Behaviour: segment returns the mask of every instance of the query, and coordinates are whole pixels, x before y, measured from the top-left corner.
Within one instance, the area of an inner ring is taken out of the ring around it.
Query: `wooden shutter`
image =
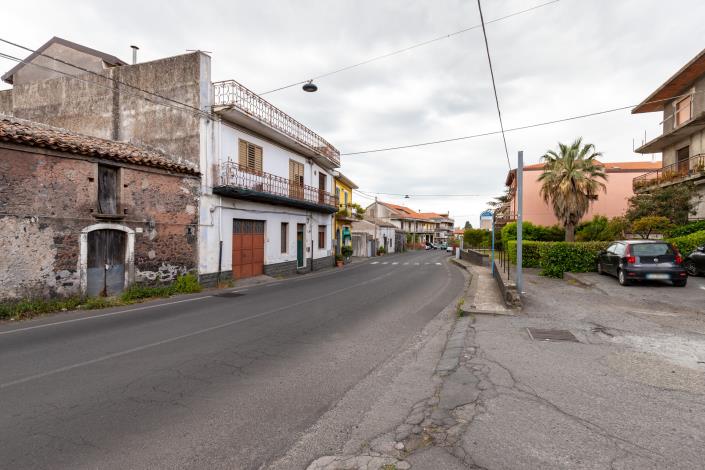
[[[117,168],[98,165],[98,199],[99,213],[104,214],[113,215],[117,214],[118,194],[117,195],[118,185],[118,170]]]
[[[243,140],[239,140],[238,162],[241,167],[247,167],[247,150],[248,144],[247,142]]]
[[[263,151],[262,147],[257,146],[253,146],[254,148],[254,169],[258,172],[262,172],[263,170],[262,159]]]

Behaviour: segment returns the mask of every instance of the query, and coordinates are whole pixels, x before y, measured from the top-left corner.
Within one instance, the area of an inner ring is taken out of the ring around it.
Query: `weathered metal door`
[[[264,248],[264,221],[236,219],[233,220],[232,267],[232,273],[235,279],[261,275],[263,272]]]
[[[304,234],[305,224],[298,224],[297,227],[297,267],[303,267],[304,263]]]
[[[87,282],[86,295],[91,296],[111,296],[122,292],[125,286],[126,233],[122,231],[105,229],[106,230],[96,230],[88,233]]]

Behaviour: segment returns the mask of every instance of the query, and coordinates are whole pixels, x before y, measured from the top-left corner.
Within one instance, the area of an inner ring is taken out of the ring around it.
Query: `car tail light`
[[[675,263],[677,264],[681,264],[683,263],[683,259],[680,254],[677,254],[675,258]]]
[[[636,257],[631,255],[631,250],[629,245],[627,245],[625,254],[626,256],[626,260],[627,264],[635,264],[636,262]]]

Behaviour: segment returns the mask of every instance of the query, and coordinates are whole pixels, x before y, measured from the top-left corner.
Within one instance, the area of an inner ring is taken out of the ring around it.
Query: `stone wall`
[[[191,53],[149,62],[106,69],[100,74],[105,78],[93,74],[72,72],[85,81],[65,76],[16,84],[11,91],[0,92],[0,113],[38,122],[92,136],[144,145],[164,152],[168,158],[179,161],[187,161],[198,167],[200,160],[200,118],[196,111],[210,104],[203,99],[203,83],[209,82],[210,58],[203,53]],[[120,84],[116,81],[183,103],[179,105]]]
[[[296,274],[297,270],[297,261],[291,261],[289,262],[285,262],[270,264],[264,266],[264,274],[270,276],[274,277],[285,276],[290,276]]]
[[[334,256],[327,256],[329,257],[325,257],[314,259],[313,262],[313,271],[334,266],[335,262],[335,260]]]
[[[119,215],[107,221],[97,215],[97,174],[98,160],[27,147],[0,143],[0,252],[0,300],[28,297],[47,297],[75,295],[80,293],[80,232],[86,227],[103,222],[118,224],[135,231],[134,260],[134,280],[138,282],[169,282],[178,274],[195,270],[197,266],[198,201],[199,179],[132,165],[116,165],[114,161],[104,163],[120,167]]]

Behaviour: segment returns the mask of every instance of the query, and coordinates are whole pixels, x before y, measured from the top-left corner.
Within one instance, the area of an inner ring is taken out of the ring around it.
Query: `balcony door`
[[[323,174],[324,173],[319,172],[319,195],[318,202],[321,204],[325,204],[326,185],[327,179],[327,175]]]
[[[289,159],[289,196],[292,198],[302,200],[304,199],[304,164]]]
[[[689,145],[678,150],[677,151],[677,170],[679,175],[683,176],[688,174],[689,170],[689,157],[690,159]]]

